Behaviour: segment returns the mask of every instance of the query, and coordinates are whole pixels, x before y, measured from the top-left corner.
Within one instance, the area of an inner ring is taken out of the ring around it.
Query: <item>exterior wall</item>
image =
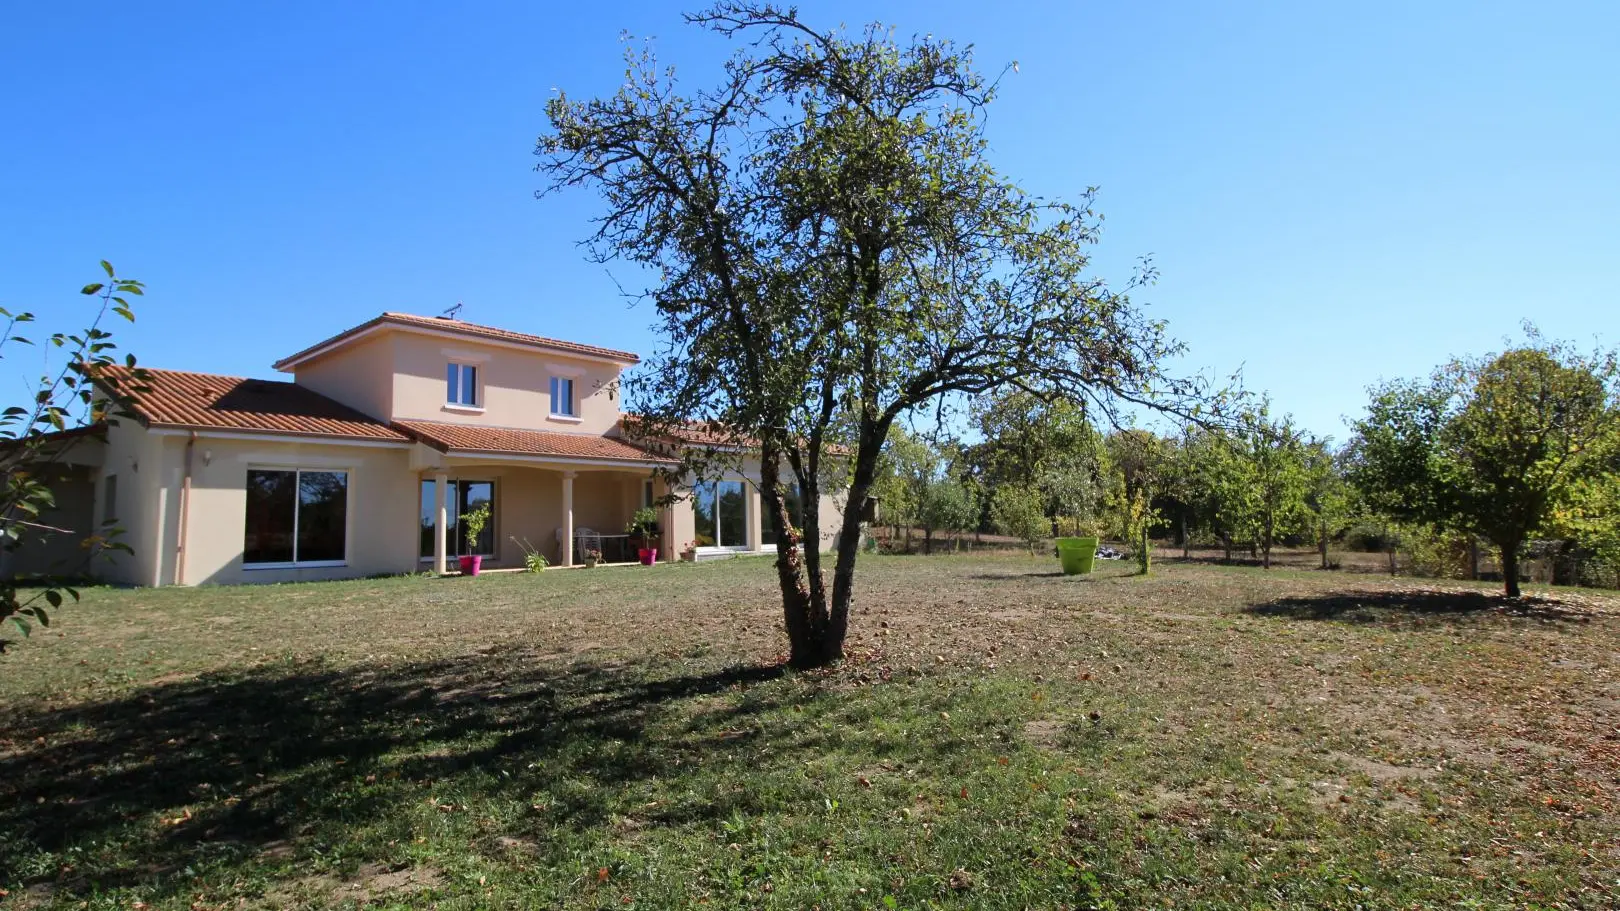
[[[99,519],[109,515],[116,518],[120,541],[131,548],[132,553],[111,552],[98,562],[93,574],[111,582],[135,585],[156,585],[159,547],[157,531],[162,503],[161,478],[162,473],[160,439],[132,420],[119,421],[109,428],[102,466],[95,479],[94,515]],[[117,503],[110,506],[105,501],[107,475],[117,475]]]
[[[378,420],[388,420],[392,414],[394,390],[394,333],[385,333],[371,337],[338,352],[298,366],[294,375],[295,382],[358,410]]]
[[[466,424],[603,435],[614,427],[620,417],[616,385],[620,369],[616,364],[591,361],[547,352],[527,352],[466,339],[455,339],[393,331],[385,337],[393,341],[393,397],[391,417]],[[477,410],[446,404],[446,365],[451,362],[476,365],[480,378]],[[553,375],[573,379],[578,420],[550,416],[550,380]]]
[[[25,528],[15,551],[0,551],[0,577],[9,579],[31,576],[80,576],[98,568],[80,544],[98,528],[94,510],[96,469],[89,466],[70,464],[57,464],[46,478],[55,503],[32,521],[51,528]]]
[[[663,540],[662,557],[669,560],[679,559],[681,549],[696,537],[694,512],[690,499],[678,499],[662,510],[661,527]],[[690,484],[676,486],[672,488],[661,481],[655,485],[655,494],[660,497],[671,495],[688,498],[692,490]]]
[[[308,441],[220,439],[200,436],[193,451],[192,484],[185,511],[187,548],[182,565],[180,549],[180,505],[186,437],[147,434],[158,443],[152,466],[141,465],[146,484],[144,495],[157,501],[158,509],[143,514],[144,535],[138,534],[137,557],[145,572],[140,578],[121,580],[150,585],[306,581],[414,571],[415,484],[405,450]],[[347,533],[344,567],[250,568],[241,562],[246,524],[246,477],[249,467],[342,470],[348,472]],[[120,478],[120,500],[125,500]]]

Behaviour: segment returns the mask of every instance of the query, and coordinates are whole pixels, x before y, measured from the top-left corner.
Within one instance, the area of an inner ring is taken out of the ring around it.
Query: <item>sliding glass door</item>
[[[496,524],[493,482],[456,480],[447,483],[447,553],[451,558],[472,554],[493,557]],[[435,502],[435,481],[425,479],[421,486],[420,509],[420,555],[426,559],[434,556]],[[491,516],[475,543],[476,547],[470,551],[460,528],[459,516],[469,513],[485,503],[489,504]]]
[[[739,481],[700,482],[695,488],[693,498],[697,547],[748,549],[746,494],[743,483]]]

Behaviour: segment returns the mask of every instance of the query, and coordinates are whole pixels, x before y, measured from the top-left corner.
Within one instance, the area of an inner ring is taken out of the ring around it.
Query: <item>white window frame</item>
[[[246,471],[266,471],[291,472],[295,474],[295,489],[302,488],[298,476],[305,471],[327,473],[339,473],[345,476],[344,550],[345,558],[341,560],[297,561],[299,514],[301,510],[301,496],[294,496],[293,552],[294,560],[290,562],[285,561],[258,563],[247,563],[245,553],[246,543],[244,538],[242,552],[242,566],[245,571],[318,568],[339,568],[348,566],[347,555],[353,552],[353,529],[351,519],[353,512],[353,469],[348,467],[313,467],[309,468],[269,464],[249,464]],[[244,473],[244,491],[247,477]]]
[[[108,473],[103,477],[103,482],[101,519],[103,527],[114,526],[119,521],[118,499],[118,475],[114,473]]]
[[[743,499],[744,511],[744,528],[745,542],[740,544],[727,544],[723,542],[713,545],[697,547],[696,551],[700,553],[744,553],[753,551],[755,547],[746,541],[752,528],[753,501],[757,498],[748,495],[751,485],[747,478],[735,477],[722,477],[706,483],[713,483],[715,492],[713,512],[714,516],[716,540],[720,539],[719,493],[718,485],[724,483],[739,483],[744,493]],[[696,492],[694,488],[694,520],[696,508]]]
[[[445,408],[452,410],[465,410],[479,412],[483,411],[483,398],[481,386],[483,372],[480,365],[456,360],[447,361]],[[457,380],[456,384],[457,398],[451,398],[450,389],[450,370],[456,371]],[[472,377],[472,384],[466,382],[470,370]],[[471,401],[467,401],[469,388]]]
[[[553,419],[565,421],[580,421],[575,378],[553,374],[549,381],[549,416]],[[559,410],[558,405],[560,394],[564,384],[566,384],[565,410]]]

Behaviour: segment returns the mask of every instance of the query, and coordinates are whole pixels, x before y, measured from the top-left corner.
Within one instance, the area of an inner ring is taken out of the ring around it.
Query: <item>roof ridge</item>
[[[397,311],[384,311],[380,315],[338,333],[278,361],[273,365],[276,370],[289,371],[298,364],[334,349],[385,324],[409,328],[427,329],[465,336],[589,357],[625,364],[640,364],[640,357],[632,352],[542,336],[444,317],[425,316]]]

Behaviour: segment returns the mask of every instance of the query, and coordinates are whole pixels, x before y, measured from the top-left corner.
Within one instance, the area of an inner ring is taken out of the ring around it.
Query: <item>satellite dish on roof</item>
[[[441,314],[441,318],[453,320],[459,319],[459,315],[464,305],[460,300],[457,303],[447,309]]]

